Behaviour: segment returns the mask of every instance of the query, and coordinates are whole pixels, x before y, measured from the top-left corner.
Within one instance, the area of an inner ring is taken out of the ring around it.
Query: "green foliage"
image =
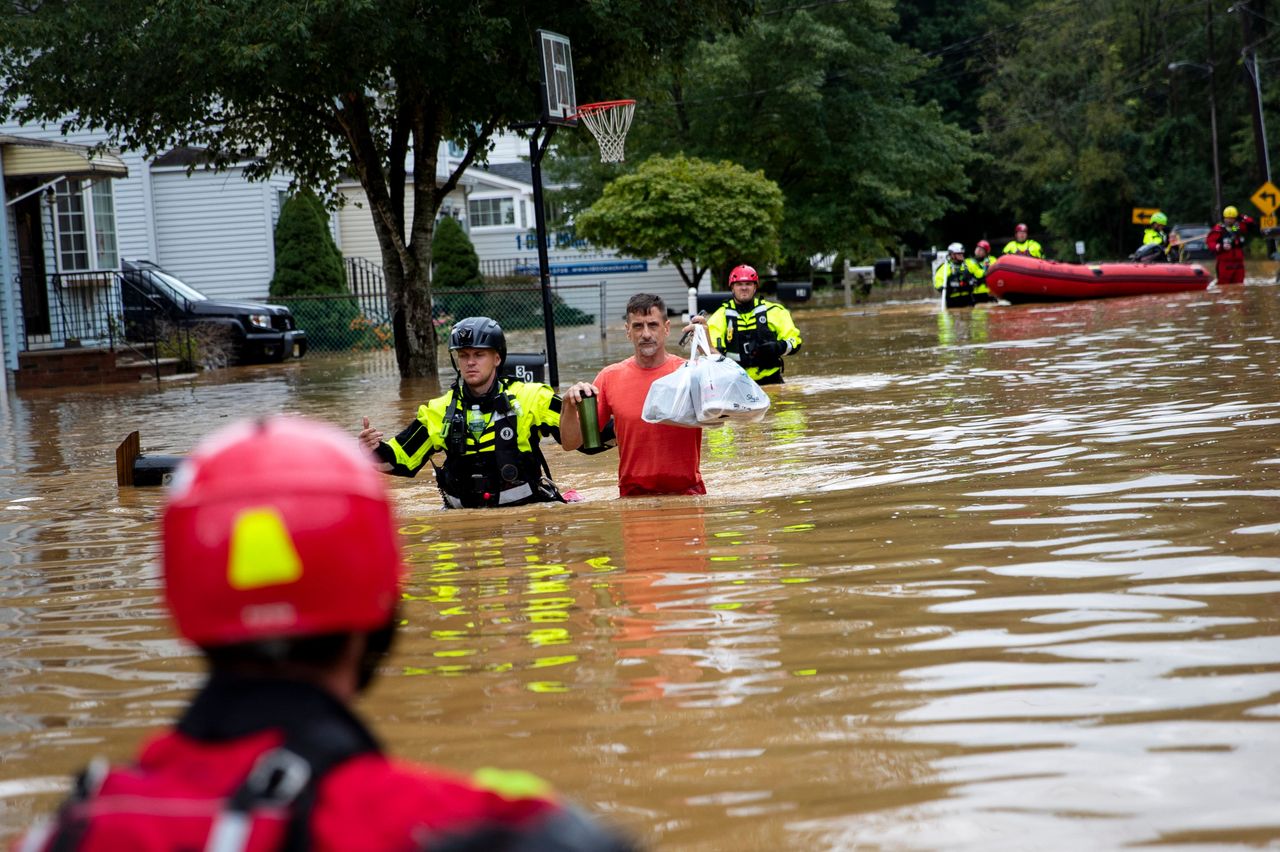
[[[786,201],[786,218],[780,234],[782,253],[800,258],[844,249],[854,256],[873,257],[895,252],[902,235],[923,227],[963,201],[968,184],[965,171],[973,156],[971,135],[944,121],[937,105],[919,102],[913,89],[926,63],[918,53],[893,41],[887,32],[895,20],[889,0],[855,0],[834,4],[773,0],[762,4],[762,13],[736,34],[703,41],[667,63],[653,81],[627,141],[629,157],[640,160],[653,153],[732,161],[761,172],[781,188]],[[575,174],[587,174],[581,202],[589,203],[601,190],[594,171],[576,167]],[[578,151],[567,150],[573,164]]]
[[[470,239],[458,221],[449,216],[444,216],[436,226],[433,243],[433,283],[436,287],[452,289],[480,287],[483,283],[478,256]]]
[[[280,302],[289,307],[299,328],[307,333],[309,348],[316,351],[338,351],[383,349],[389,344],[389,333],[384,324],[374,323],[363,315],[355,298],[348,296],[285,298]]]
[[[614,247],[626,255],[637,257],[658,257],[675,265],[688,285],[695,287],[706,269],[749,260],[762,264],[776,256],[783,208],[783,196],[776,184],[763,175],[729,162],[714,163],[681,156],[669,158],[654,155],[633,172],[609,184],[598,201],[576,219],[577,232],[597,245]]]
[[[304,190],[289,197],[283,205],[275,231],[275,270],[269,289],[271,296],[277,298],[299,295],[344,293],[347,289],[343,260],[328,228],[328,216],[313,192]]]

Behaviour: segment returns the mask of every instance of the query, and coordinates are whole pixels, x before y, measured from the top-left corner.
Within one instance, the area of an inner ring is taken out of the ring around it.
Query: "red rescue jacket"
[[[174,730],[159,736],[144,747],[135,766],[89,768],[77,783],[77,788],[49,824],[33,831],[18,848],[54,852],[58,850],[219,850],[419,850],[627,850],[631,844],[599,828],[573,809],[539,795],[503,795],[456,776],[393,761],[384,755],[370,733],[344,705],[320,689],[299,682],[213,677]]]

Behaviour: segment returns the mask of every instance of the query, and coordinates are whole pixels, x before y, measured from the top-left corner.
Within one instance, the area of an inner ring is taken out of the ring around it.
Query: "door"
[[[36,193],[17,203],[13,208],[16,228],[21,298],[26,337],[50,335],[51,329],[41,212],[41,199],[44,193]]]

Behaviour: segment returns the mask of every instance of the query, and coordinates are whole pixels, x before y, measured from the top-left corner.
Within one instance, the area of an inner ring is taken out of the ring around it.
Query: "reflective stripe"
[[[531,497],[533,493],[531,485],[526,482],[516,487],[501,491],[498,496],[498,505],[504,505]]]

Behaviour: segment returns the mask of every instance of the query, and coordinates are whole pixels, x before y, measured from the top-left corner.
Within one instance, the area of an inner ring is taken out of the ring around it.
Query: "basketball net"
[[[625,138],[630,126],[635,108],[635,101],[628,99],[581,105],[575,117],[585,124],[596,139],[600,149],[600,161],[606,163],[623,162]]]

